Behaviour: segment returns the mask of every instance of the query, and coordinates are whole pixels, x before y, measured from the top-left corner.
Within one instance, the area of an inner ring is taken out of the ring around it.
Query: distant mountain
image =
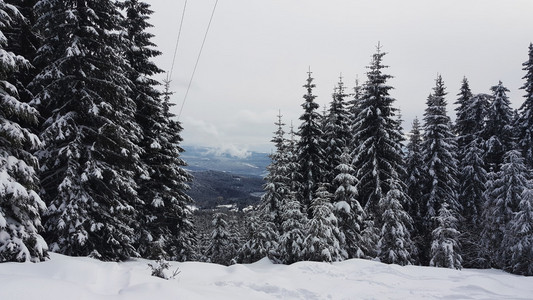
[[[213,148],[193,146],[183,146],[185,152],[181,155],[188,165],[186,168],[192,171],[204,171],[211,170],[230,173],[234,174],[258,176],[264,177],[266,174],[266,168],[270,162],[270,159],[267,153],[251,152],[246,157],[238,157],[230,155],[226,153],[220,153],[217,149]]]
[[[182,155],[182,157],[188,165],[186,169],[190,170],[195,179],[189,184],[191,189],[186,193],[194,199],[198,208],[205,209],[210,209],[220,205],[234,204],[241,209],[247,206],[255,204],[259,201],[263,191],[262,187],[264,183],[263,177],[266,175],[266,167],[270,163],[270,159],[266,153],[250,152],[244,157],[238,157],[230,155],[226,153],[222,153],[212,148],[192,146],[184,146],[185,151]]]

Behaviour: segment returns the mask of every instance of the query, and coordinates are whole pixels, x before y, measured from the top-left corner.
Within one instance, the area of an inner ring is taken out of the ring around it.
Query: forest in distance
[[[385,62],[386,54],[378,44],[367,68],[366,77],[350,94],[340,78],[328,107],[319,114],[312,71],[306,75],[299,127],[287,128],[280,112],[272,140],[275,147],[266,170],[264,193],[255,207],[242,211],[193,211],[194,199],[186,193],[193,178],[183,158],[182,127],[171,111],[172,94],[166,81],[162,92],[154,76],[163,72],[152,60],[160,54],[149,32],[150,5],[140,0],[103,0],[70,2],[47,0],[20,1],[0,0],[0,225],[0,262],[44,262],[54,252],[70,256],[86,256],[106,261],[124,261],[134,257],[180,261],[202,261],[226,265],[255,262],[267,257],[275,263],[290,264],[301,261],[335,262],[356,258],[375,260],[388,264],[454,268],[498,268],[514,274],[533,276],[533,43],[524,53],[523,102],[518,110],[512,110],[504,83],[495,83],[488,94],[472,92],[465,77],[457,95],[451,97],[440,74],[427,100],[424,115],[413,121],[411,133],[403,133],[401,115],[392,96]],[[447,112],[448,100],[456,104],[454,123]]]

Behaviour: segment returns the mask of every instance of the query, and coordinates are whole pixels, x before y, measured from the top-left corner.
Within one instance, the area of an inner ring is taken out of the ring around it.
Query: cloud
[[[228,155],[239,158],[245,158],[250,157],[251,153],[247,148],[243,147],[239,147],[233,144],[223,144],[209,151],[209,153],[219,156]]]

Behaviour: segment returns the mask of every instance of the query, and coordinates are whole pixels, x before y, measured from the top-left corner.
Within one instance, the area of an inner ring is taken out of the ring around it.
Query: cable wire
[[[199,61],[206,41],[211,24],[215,13],[218,2],[218,0],[216,0],[213,8],[207,28],[203,39],[197,59],[187,88],[181,107],[178,115],[177,118],[179,120],[181,115],[188,95],[190,90]]]
[[[170,81],[172,77],[176,59],[178,47],[182,30],[182,27],[184,19],[187,4],[187,0],[185,0],[183,9],[180,23],[179,27],[178,34],[175,46],[172,63],[170,71],[167,74],[167,80],[169,80]]]

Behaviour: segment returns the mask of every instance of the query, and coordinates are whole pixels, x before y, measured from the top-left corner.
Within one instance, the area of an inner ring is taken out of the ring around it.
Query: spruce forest
[[[401,114],[389,92],[386,56],[379,44],[367,67],[366,80],[349,91],[340,78],[328,107],[320,114],[311,70],[303,82],[304,93],[299,127],[287,130],[280,112],[272,140],[274,147],[260,203],[252,209],[238,214],[226,211],[193,212],[194,200],[187,195],[188,183],[194,180],[181,156],[181,125],[172,112],[172,93],[167,82],[161,86],[157,79],[163,71],[151,61],[160,54],[149,32],[150,4],[137,0],[110,1],[0,0],[0,262],[46,261],[51,251],[71,256],[87,256],[106,261],[123,261],[133,257],[182,261],[204,261],[220,264],[251,263],[266,257],[275,263],[290,264],[300,261],[333,262],[356,258],[376,260],[389,264],[430,266],[448,268],[497,268],[517,274],[533,276],[533,44],[524,52],[523,103],[517,111],[512,109],[502,81],[490,88],[491,94],[473,94],[465,77],[456,95],[449,95],[442,77],[438,75],[427,99],[424,116],[413,121],[411,133],[403,133]],[[450,100],[456,105],[454,123],[446,110]]]

